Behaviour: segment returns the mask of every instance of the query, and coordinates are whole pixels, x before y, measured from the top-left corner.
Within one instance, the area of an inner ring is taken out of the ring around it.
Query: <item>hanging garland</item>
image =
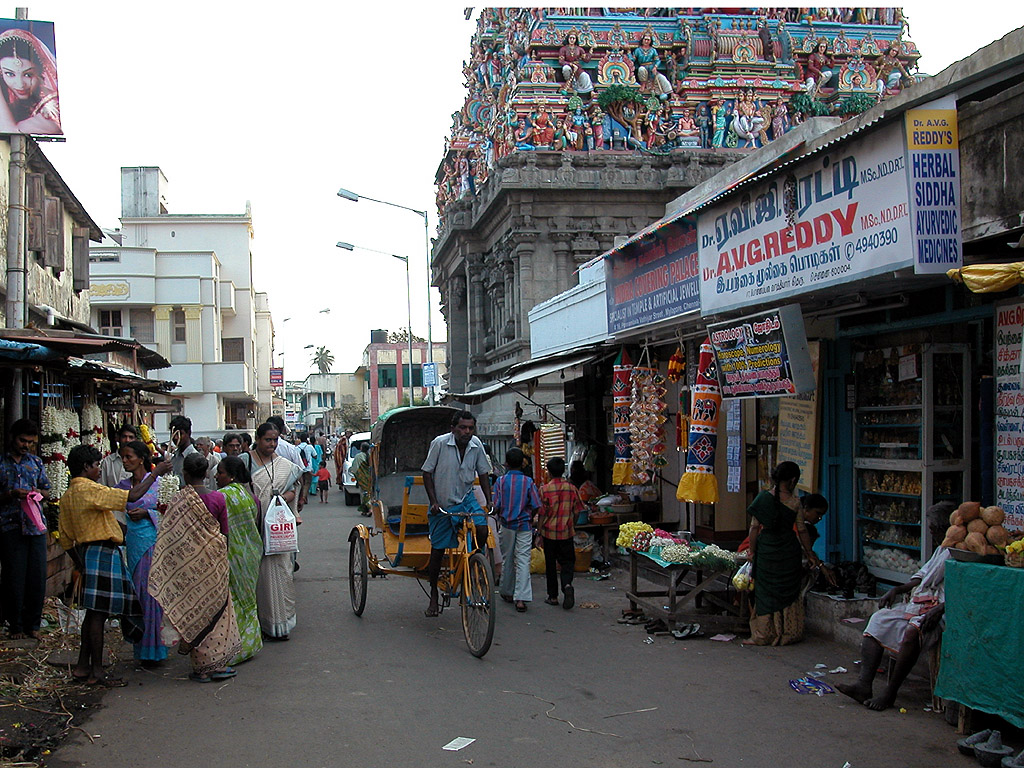
[[[632,470],[632,484],[641,485],[651,482],[656,468],[668,463],[664,457],[665,447],[664,425],[666,418],[663,413],[666,409],[664,379],[650,364],[649,355],[646,349],[642,355],[647,364],[634,367],[631,372],[631,398],[629,430],[631,442]]]
[[[39,453],[44,465],[44,470],[51,485],[52,500],[57,501],[68,488],[70,477],[66,463],[70,450],[81,443],[81,426],[77,412],[70,408],[58,408],[54,406],[44,406],[41,416],[41,432]]]

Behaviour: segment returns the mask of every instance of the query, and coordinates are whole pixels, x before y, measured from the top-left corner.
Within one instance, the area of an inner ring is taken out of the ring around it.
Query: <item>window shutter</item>
[[[89,228],[74,228],[72,242],[72,259],[73,289],[77,291],[85,290],[90,287],[89,276]]]
[[[28,173],[26,177],[27,237],[28,241],[27,248],[30,251],[41,253],[45,250],[45,232],[43,218],[44,198],[45,194],[44,175],[36,173]]]
[[[44,266],[54,268],[57,273],[62,272],[65,266],[62,205],[60,199],[55,197],[46,197],[44,203],[45,250],[44,257]]]

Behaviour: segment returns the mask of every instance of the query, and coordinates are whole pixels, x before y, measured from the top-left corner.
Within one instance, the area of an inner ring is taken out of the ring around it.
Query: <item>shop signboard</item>
[[[800,305],[793,304],[729,321],[708,326],[712,346],[715,352],[723,398],[736,397],[764,397],[801,394],[815,390],[815,380]]]
[[[283,367],[272,367],[270,370],[270,385],[273,387],[284,387],[284,378]]]
[[[905,119],[910,185],[910,211],[915,240],[915,272],[921,274],[944,274],[947,270],[962,267],[962,246],[960,224],[960,204],[961,194],[959,173],[958,124],[955,96],[949,96],[916,109],[908,110]]]
[[[856,140],[838,143],[833,151],[823,151],[795,166],[792,172],[777,174],[699,215],[698,219],[701,311],[704,316],[783,299],[912,265],[913,258],[903,126],[896,123]]]
[[[667,320],[699,310],[697,231],[693,220],[681,219],[665,225],[649,235],[613,253],[605,260],[608,327],[610,333],[615,334]]]
[[[422,385],[426,387],[433,387],[437,386],[437,363],[431,362],[425,362],[422,366]]]
[[[1010,530],[1024,530],[1024,393],[1021,364],[1024,335],[1024,302],[1017,301],[996,306],[995,347],[996,384],[995,453],[995,503],[1003,509],[1006,515],[1003,526]]]
[[[815,384],[814,389],[796,396],[780,398],[778,402],[778,424],[777,461],[793,461],[802,469],[798,489],[811,493],[818,491],[819,424],[820,402],[817,395],[820,384],[820,368],[819,363],[820,343],[812,340],[808,345]]]
[[[16,133],[35,135],[62,135],[60,116],[54,26],[52,22],[15,19],[0,19],[0,58],[5,61],[3,82],[0,87],[7,109],[9,125],[0,127],[0,132],[7,134]],[[16,82],[21,87],[13,87]]]

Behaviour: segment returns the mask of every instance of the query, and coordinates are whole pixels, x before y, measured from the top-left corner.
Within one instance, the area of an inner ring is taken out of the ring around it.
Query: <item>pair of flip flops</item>
[[[702,636],[700,624],[696,623],[691,623],[679,627],[671,632],[671,633],[675,639],[680,640],[692,637]]]

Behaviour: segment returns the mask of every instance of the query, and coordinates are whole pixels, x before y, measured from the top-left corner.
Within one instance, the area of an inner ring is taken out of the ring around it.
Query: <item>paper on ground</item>
[[[443,750],[452,751],[458,751],[474,742],[475,738],[458,737],[443,746]]]

